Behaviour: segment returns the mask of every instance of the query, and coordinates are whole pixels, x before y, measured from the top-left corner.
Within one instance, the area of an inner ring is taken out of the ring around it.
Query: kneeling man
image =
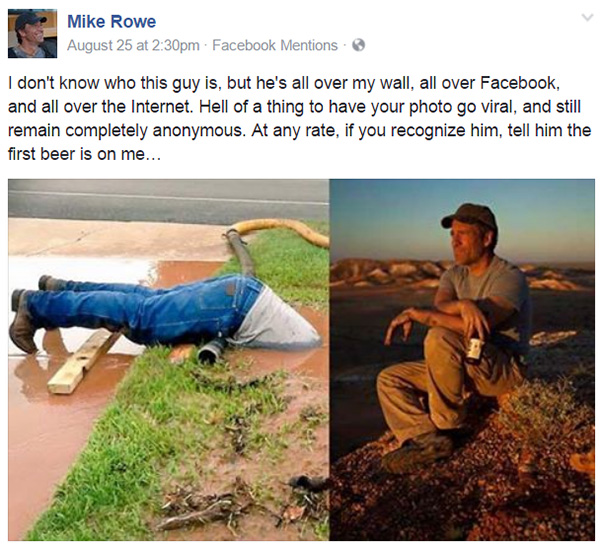
[[[451,432],[462,427],[465,421],[467,392],[475,391],[484,396],[496,397],[511,390],[523,381],[523,357],[528,351],[531,326],[531,302],[526,278],[518,268],[494,254],[499,234],[495,217],[489,207],[467,203],[460,206],[455,214],[444,217],[441,222],[443,227],[450,230],[455,264],[442,275],[432,310],[415,308],[406,309],[392,320],[386,333],[385,344],[390,345],[396,329],[401,329],[405,342],[415,321],[429,327],[424,344],[425,361],[403,363],[389,367],[379,374],[377,382],[378,395],[386,421],[402,446],[384,457],[381,466],[390,473],[403,473],[430,462],[449,456],[453,450]],[[483,342],[480,355],[468,355],[469,348],[476,349]]]

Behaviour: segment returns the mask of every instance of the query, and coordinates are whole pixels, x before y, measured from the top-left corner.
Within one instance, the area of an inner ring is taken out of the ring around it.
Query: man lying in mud
[[[165,289],[154,289],[139,285],[96,283],[68,281],[46,276],[39,278],[39,291],[15,290],[12,296],[12,309],[17,313],[9,330],[10,338],[17,347],[29,354],[37,352],[34,336],[38,328],[52,329],[62,327],[104,328],[113,332],[120,332],[133,342],[144,345],[157,345],[194,344],[218,337],[235,346],[296,350],[320,346],[321,340],[314,327],[263,283],[254,277],[241,275],[227,275]]]
[[[453,433],[465,424],[466,394],[474,391],[485,396],[496,397],[511,390],[524,380],[523,356],[527,353],[531,327],[531,306],[528,286],[524,274],[515,266],[496,256],[494,252],[498,238],[498,229],[494,214],[487,206],[463,203],[455,213],[441,219],[442,227],[451,229],[451,241],[455,264],[442,275],[432,309],[408,308],[392,320],[386,333],[385,344],[390,346],[395,330],[401,329],[405,342],[409,337],[414,321],[429,327],[424,343],[424,361],[403,363],[387,368],[380,373],[377,380],[378,395],[386,421],[400,443],[401,447],[385,455],[382,461],[383,470],[393,473],[404,473],[436,460],[447,457],[453,452]]]

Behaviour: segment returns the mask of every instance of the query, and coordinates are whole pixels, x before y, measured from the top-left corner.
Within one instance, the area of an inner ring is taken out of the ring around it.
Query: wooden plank
[[[47,385],[50,392],[56,394],[71,394],[83,378],[85,372],[89,370],[98,360],[102,356],[111,348],[120,336],[120,333],[112,333],[104,329],[100,329],[91,335],[89,339],[72,355],[68,359],[49,381]]]

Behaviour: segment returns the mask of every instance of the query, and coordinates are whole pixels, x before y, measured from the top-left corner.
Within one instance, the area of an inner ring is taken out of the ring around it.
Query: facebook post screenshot
[[[598,170],[600,12],[592,0],[508,0],[501,4],[471,0],[278,2],[272,0],[182,3],[57,0],[43,9],[19,0],[7,5],[3,171],[5,175],[4,341],[8,356],[4,404],[6,489],[3,538],[13,541],[591,541],[595,540],[595,186]]]

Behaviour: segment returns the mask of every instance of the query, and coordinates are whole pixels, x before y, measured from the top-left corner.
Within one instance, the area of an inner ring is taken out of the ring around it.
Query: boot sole
[[[21,297],[25,290],[23,289],[17,289],[13,291],[11,298],[11,309],[13,312],[17,312],[18,310],[19,305]]]
[[[47,275],[43,275],[39,278],[38,283],[38,289],[43,291],[47,290],[47,283],[51,276]]]

